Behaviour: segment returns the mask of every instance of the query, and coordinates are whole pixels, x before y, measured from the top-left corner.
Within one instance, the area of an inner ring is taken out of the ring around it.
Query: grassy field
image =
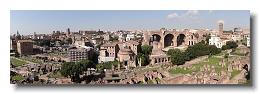
[[[27,64],[27,62],[19,60],[15,58],[11,58],[10,60],[13,65],[17,67],[17,66],[21,66],[25,64]]]
[[[245,56],[246,53],[241,50],[242,49],[236,48],[234,52],[232,54],[241,56]]]
[[[11,78],[13,80],[20,81],[24,80],[24,77],[20,75],[16,75]]]
[[[226,68],[226,66],[223,67],[218,64],[220,62],[220,58],[218,58],[213,56],[209,58],[201,62],[202,63],[194,64],[190,67],[192,68],[186,68],[186,70],[183,68],[178,67],[174,69],[170,69],[169,72],[172,74],[189,74],[193,72],[197,72],[201,70],[199,69],[205,65],[207,65],[214,66],[217,73],[220,73],[223,68]]]
[[[237,75],[242,71],[238,70],[233,70],[231,73],[231,79]]]
[[[42,63],[42,61],[31,57],[20,57],[21,59],[35,63]]]

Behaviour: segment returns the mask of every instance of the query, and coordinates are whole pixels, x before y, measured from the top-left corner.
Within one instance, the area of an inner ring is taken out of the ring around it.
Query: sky
[[[57,30],[64,31],[69,28],[74,32],[81,30],[97,30],[99,29],[105,31],[128,30],[158,30],[161,28],[174,29],[172,28],[181,29],[187,28],[194,29],[206,28],[211,29],[217,29],[217,21],[224,21],[224,30],[230,30],[236,27],[250,27],[250,11],[246,10],[11,10],[10,14],[11,30],[11,34],[18,32],[23,35],[32,34],[36,32],[37,34],[50,33]]]

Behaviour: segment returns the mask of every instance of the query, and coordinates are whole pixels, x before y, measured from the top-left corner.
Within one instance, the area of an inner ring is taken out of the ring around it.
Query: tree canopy
[[[88,68],[92,68],[94,65],[95,64],[91,61],[87,60],[83,60],[79,62],[66,62],[62,64],[61,69],[60,71],[62,75],[66,77],[70,77],[71,78],[73,82],[79,81],[79,75],[81,75],[86,71],[87,71]]]
[[[172,49],[168,50],[167,55],[168,55],[172,58],[171,59],[172,64],[180,65],[185,63],[185,61],[188,61],[192,59],[196,58],[200,56],[209,55],[213,55],[217,54],[221,52],[221,49],[218,48],[214,45],[208,45],[208,44],[204,42],[200,42],[192,46],[190,46],[183,52],[182,52],[178,49]]]
[[[112,69],[112,66],[114,66],[114,68],[118,66],[119,65],[119,61],[115,60],[116,61],[111,61],[103,63],[100,63],[96,65],[96,67],[98,70],[107,69]]]
[[[141,62],[141,65],[144,66],[149,64],[150,60],[149,59],[149,55],[151,54],[153,47],[148,45],[144,45],[140,47],[142,48],[141,49],[140,53],[137,54],[137,58],[140,59],[137,61]]]
[[[170,55],[171,60],[172,64],[180,65],[185,63],[185,54],[178,49],[172,49],[168,50],[167,54]]]
[[[222,45],[222,50],[231,49],[239,47],[237,46],[239,45],[235,42],[233,41],[229,41],[225,43],[227,44],[223,46]]]

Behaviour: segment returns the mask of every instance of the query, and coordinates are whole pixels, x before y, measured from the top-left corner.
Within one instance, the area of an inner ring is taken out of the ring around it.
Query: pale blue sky
[[[110,30],[149,30],[154,29],[152,30],[157,30],[163,27],[172,29],[173,28],[181,29],[184,28],[194,28],[192,29],[202,28],[217,29],[217,21],[222,20],[225,22],[225,29],[229,30],[235,27],[245,27],[249,26],[250,22],[250,11],[242,10],[215,10],[211,11],[207,10],[194,11],[180,10],[179,11],[173,10],[160,10],[156,11],[150,10],[141,10],[143,11],[135,10],[137,11],[124,10],[120,11],[116,10],[103,11],[99,10],[84,10],[80,11],[74,10],[62,10],[64,11],[58,10],[11,10],[11,34],[16,33],[17,29],[21,34],[33,34],[33,32],[40,33],[50,33],[55,30],[65,31],[68,27],[72,30],[70,31],[89,30],[89,29],[96,30],[100,29],[105,31]]]

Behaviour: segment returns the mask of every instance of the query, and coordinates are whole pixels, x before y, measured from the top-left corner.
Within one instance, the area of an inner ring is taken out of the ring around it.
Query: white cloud
[[[199,11],[197,10],[190,10],[184,13],[179,15],[176,13],[172,13],[168,15],[167,14],[167,18],[184,18],[191,17],[195,17],[199,15]]]
[[[167,18],[171,18],[169,19],[179,17],[177,13],[172,13],[168,15]]]
[[[190,11],[186,11],[186,12],[181,14],[173,13],[172,13],[168,15],[167,16],[168,19],[172,19],[176,21],[187,22],[187,21],[191,21],[198,22],[199,20],[199,16],[198,18],[199,14],[199,11],[197,10],[188,10]]]
[[[184,14],[182,15],[185,16],[192,17],[198,15],[199,15],[199,11],[197,10],[190,10],[188,11]]]

